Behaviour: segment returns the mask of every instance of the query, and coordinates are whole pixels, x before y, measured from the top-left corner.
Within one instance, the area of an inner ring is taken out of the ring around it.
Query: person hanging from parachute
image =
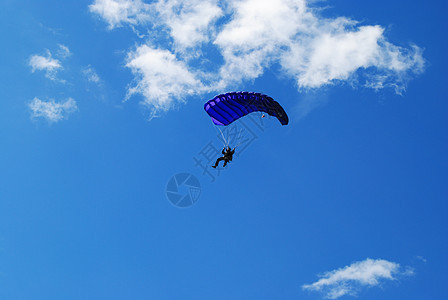
[[[243,117],[253,112],[263,112],[261,118],[265,118],[265,113],[269,115],[277,118],[282,125],[286,125],[289,123],[289,119],[283,107],[271,97],[260,93],[250,92],[230,92],[228,93],[218,95],[204,104],[204,109],[211,118],[212,122],[219,130],[224,141],[226,142],[222,151],[223,156],[217,159],[213,168],[216,168],[221,160],[224,160],[224,167],[231,161],[236,147],[232,150],[225,139],[223,134],[219,127],[228,125],[242,117]]]
[[[231,150],[230,146],[226,147],[228,148],[223,148],[222,152],[223,156],[218,158],[215,163],[216,164],[211,167],[215,168],[217,167],[220,161],[224,160],[223,168],[224,167],[226,166],[228,162],[232,161],[233,155],[235,153],[235,149],[236,147]]]

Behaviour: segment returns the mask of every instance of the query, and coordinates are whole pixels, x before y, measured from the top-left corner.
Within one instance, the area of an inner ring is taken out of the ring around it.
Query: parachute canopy
[[[278,119],[282,125],[287,125],[289,121],[288,117],[286,113],[279,103],[269,96],[263,94],[251,92],[230,92],[228,93],[218,95],[205,103],[204,108],[211,118],[214,124],[226,126],[238,119],[250,113],[258,111],[266,113]]]

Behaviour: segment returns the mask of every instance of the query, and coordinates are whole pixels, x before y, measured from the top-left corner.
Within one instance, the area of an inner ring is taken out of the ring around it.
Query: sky
[[[0,299],[448,299],[448,261],[448,167],[447,40],[446,1],[437,0],[421,1],[285,0],[98,0],[64,1],[0,0],[0,96]],[[232,91],[250,91],[269,95],[283,106],[289,117],[289,125],[283,126],[273,117],[255,112],[228,126],[214,126],[203,105],[216,95]],[[233,160],[224,168],[210,168],[226,143],[237,149]]]

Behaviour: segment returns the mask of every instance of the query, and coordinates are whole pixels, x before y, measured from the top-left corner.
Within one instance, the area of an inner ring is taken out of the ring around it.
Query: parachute
[[[227,126],[238,119],[250,113],[259,111],[266,113],[278,119],[282,125],[288,125],[289,119],[286,113],[279,103],[269,96],[260,93],[250,92],[228,92],[230,93],[221,94],[206,102],[204,106],[205,110],[211,118],[213,123],[217,125]]]

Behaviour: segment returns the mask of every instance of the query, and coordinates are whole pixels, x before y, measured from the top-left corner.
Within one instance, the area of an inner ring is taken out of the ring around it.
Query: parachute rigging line
[[[216,131],[216,127],[218,129],[220,134],[221,134],[223,141],[224,148],[225,147],[227,147],[229,143],[228,142],[225,138],[223,133],[219,127],[215,124],[214,125],[213,120],[211,120],[212,123],[214,128],[215,128]]]

